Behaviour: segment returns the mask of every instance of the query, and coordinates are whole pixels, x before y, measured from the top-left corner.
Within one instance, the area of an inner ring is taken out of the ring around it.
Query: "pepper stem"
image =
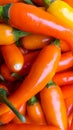
[[[45,7],[47,7],[48,8],[53,1],[54,3],[54,0],[43,0],[43,1],[45,5]]]
[[[0,6],[0,19],[2,19],[3,10],[3,6]]]
[[[37,101],[38,103],[38,99],[34,96],[30,99],[29,99],[28,103],[27,101],[28,105],[34,105]]]
[[[30,4],[34,5],[32,1],[30,0],[22,0],[25,2],[29,4]]]
[[[2,102],[6,104],[15,114],[22,122],[25,122],[26,121],[25,117],[21,114],[20,115],[19,111],[16,110],[16,109],[7,98],[5,95],[6,95],[5,92],[7,90],[0,89],[0,102]]]
[[[57,84],[51,80],[50,81],[47,85],[46,87],[49,88],[51,86],[55,86]]]
[[[54,42],[55,45],[60,48],[60,40],[58,39],[57,38]]]
[[[15,37],[15,41],[18,41],[21,37],[26,36],[30,33],[26,32],[25,32],[14,28],[13,31],[13,33]]]

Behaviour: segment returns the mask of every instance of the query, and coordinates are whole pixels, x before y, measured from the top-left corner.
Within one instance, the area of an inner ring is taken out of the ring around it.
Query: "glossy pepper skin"
[[[35,95],[44,88],[44,87],[48,82],[54,75],[56,71],[58,65],[59,59],[60,61],[61,52],[60,48],[57,46],[58,42],[59,41],[55,41],[54,44],[51,44],[44,47],[40,52],[37,58],[33,64],[31,69],[28,75],[24,80],[18,89],[13,94],[9,96],[9,100],[13,103],[16,108],[17,108],[21,105],[19,104],[22,104],[28,100],[33,96]],[[0,106],[0,115],[1,115],[6,112],[10,110],[6,107],[6,105],[4,104]]]
[[[48,124],[56,126],[62,129],[63,130],[67,130],[68,127],[67,118],[66,108],[63,97],[60,87],[55,84],[54,82],[50,81],[48,84],[40,93],[41,102],[43,110],[45,114],[46,118]]]
[[[9,21],[11,25],[21,30],[28,32],[44,35],[50,36],[60,39],[64,40],[68,42],[71,48],[73,48],[73,31],[69,28],[62,22],[54,17],[54,16],[47,12],[35,6],[22,3],[14,3],[16,4],[12,4],[9,8],[8,10],[10,11],[8,11],[9,17]],[[1,10],[3,11],[1,12],[0,13],[1,14],[2,14],[4,13],[2,12],[6,10]],[[8,6],[6,6],[3,9],[6,9],[7,12],[7,8],[6,7]],[[29,21],[31,22],[28,22]]]
[[[0,45],[8,45],[13,43],[23,36],[24,36],[28,33],[23,32],[19,30],[15,29],[8,25],[3,23],[0,23]]]
[[[35,125],[31,124],[33,125],[29,124],[9,124],[5,126],[0,126],[0,130],[17,130],[15,129],[20,130],[33,130],[31,129],[36,130],[41,130],[39,129],[46,130],[62,130],[56,127],[52,126],[39,125]]]
[[[73,12],[73,8],[67,4],[67,3],[62,0],[54,0],[56,1],[52,2],[47,10],[49,12],[57,18],[63,22],[69,27],[73,30],[73,16],[72,18]],[[50,0],[50,1],[51,1],[52,0]]]
[[[60,40],[60,43],[61,51],[64,52],[70,51],[71,49],[68,43],[62,40]]]
[[[67,3],[73,8],[73,0],[63,0]]]
[[[68,69],[73,66],[73,56],[71,51],[64,53],[61,55],[61,58],[58,65],[57,72],[60,72]]]
[[[35,34],[31,34],[27,36],[22,38],[21,43],[24,49],[25,48],[29,50],[34,50],[43,48],[44,46],[50,44],[48,43],[52,42],[53,38],[51,37],[40,35]]]
[[[3,5],[11,3],[19,2],[21,0],[3,0],[5,1],[1,0],[0,1],[0,5]]]
[[[65,71],[67,72],[64,71],[62,72],[56,73],[53,78],[53,81],[57,83],[59,86],[72,84],[73,82],[73,71]]]
[[[33,122],[36,124],[40,125],[44,125],[47,124],[45,119],[43,111],[40,103],[36,97],[34,96],[30,99],[29,100],[27,103],[27,114],[30,118],[32,121]]]
[[[18,48],[15,44],[10,44],[12,45],[6,45],[8,46],[5,45],[1,46],[1,51],[4,58],[5,62],[9,69],[13,72],[17,72],[21,70],[23,66],[24,62],[24,57]]]

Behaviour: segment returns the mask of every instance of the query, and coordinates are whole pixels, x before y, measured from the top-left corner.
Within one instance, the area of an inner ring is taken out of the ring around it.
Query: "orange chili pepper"
[[[27,36],[22,38],[21,42],[23,47],[27,49],[32,50],[43,48],[43,47],[51,42],[53,38],[52,37],[48,37],[46,36],[34,34],[31,34]]]
[[[58,65],[59,59],[60,61],[61,52],[60,48],[57,45],[59,41],[55,41],[54,44],[51,44],[44,47],[40,52],[37,58],[33,64],[31,69],[28,75],[24,80],[22,84],[20,86],[14,93],[9,96],[9,100],[13,103],[16,108],[17,108],[21,105],[19,104],[22,104],[28,100],[33,96],[35,95],[44,88],[44,87],[48,82],[54,75],[56,71]],[[1,115],[6,112],[9,111],[9,108],[4,104],[3,103],[0,107],[0,115]]]
[[[61,58],[58,65],[57,72],[63,71],[68,69],[73,66],[73,56],[71,51],[64,53],[61,55]]]
[[[5,4],[18,2],[21,0],[0,0],[0,5],[5,5]]]
[[[72,96],[73,94],[73,84],[69,85],[66,85],[61,87],[62,92],[63,94],[63,98],[66,99]]]
[[[40,129],[45,130],[62,130],[56,127],[52,126],[39,125],[27,124],[7,124],[9,125],[1,126],[0,125],[0,130],[17,130],[15,129],[20,130],[42,130]]]
[[[40,95],[42,107],[46,117],[47,122],[49,125],[53,125],[58,127],[62,129],[63,130],[67,130],[68,126],[67,118],[66,109],[62,93],[60,87],[55,84],[54,82],[50,81],[46,87],[40,92]]]
[[[28,34],[19,30],[15,29],[8,25],[0,23],[0,45],[6,45],[14,43],[16,41],[22,37],[27,35]]]
[[[70,46],[67,44],[68,43],[62,40],[60,40],[60,44],[61,50],[62,52],[66,52],[71,50]]]
[[[13,72],[15,72],[20,71],[23,66],[24,62],[24,58],[22,54],[18,48],[15,44],[11,44],[11,45],[4,46],[6,45],[1,46],[1,51],[4,58],[5,62],[10,70]]]
[[[36,124],[39,124],[37,125],[42,124],[42,125],[46,124],[46,122],[42,108],[40,103],[35,96],[33,97],[28,101],[27,106],[27,114],[30,118],[32,121],[33,122]]]
[[[64,72],[65,71],[58,73],[54,75],[53,80],[55,82],[60,86],[64,85],[68,85],[73,83],[73,71],[68,71]]]
[[[73,6],[73,0],[62,0],[64,1],[70,5],[72,8]]]
[[[21,3],[20,2],[18,3],[12,4],[11,6],[9,5],[3,6],[5,7],[0,7],[1,8],[2,8],[0,12],[2,18],[3,16],[2,14],[6,14],[4,13],[7,12],[8,12],[8,16],[6,18],[9,18],[9,20],[8,20],[13,27],[14,25],[14,27],[24,31],[44,35],[50,36],[60,39],[64,40],[69,43],[69,44],[72,50],[73,46],[73,30],[72,30],[65,25],[64,23],[59,20],[55,18],[56,17],[47,12],[35,6],[29,4]],[[4,16],[5,19],[5,15]],[[28,22],[29,21],[31,22]]]
[[[12,75],[12,73],[6,64],[3,64],[1,67],[1,74],[5,80],[7,80],[11,82],[15,81],[17,78]]]

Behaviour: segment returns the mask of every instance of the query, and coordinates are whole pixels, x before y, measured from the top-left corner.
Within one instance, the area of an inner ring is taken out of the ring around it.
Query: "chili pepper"
[[[60,44],[61,50],[62,52],[66,52],[71,50],[70,45],[69,47],[68,43],[64,42],[66,41],[60,40]]]
[[[11,27],[11,26],[4,24],[0,23],[0,45],[6,45],[11,44],[18,40],[20,38],[27,35],[28,34],[24,32]]]
[[[73,83],[73,71],[68,71],[64,72],[65,71],[55,74],[54,78],[53,76],[53,81],[57,83],[59,86],[68,85]]]
[[[40,124],[44,125],[45,123],[46,125],[46,122],[42,108],[40,103],[36,97],[34,96],[28,101],[27,106],[27,114],[30,118],[32,121],[33,122],[39,125]]]
[[[4,58],[6,64],[11,71],[14,72],[20,71],[23,66],[24,62],[24,58],[22,54],[18,48],[15,44],[11,44],[11,45],[4,46],[6,45],[1,46],[1,51]]]
[[[67,110],[67,115],[68,117],[73,110],[73,96],[70,97],[64,100],[65,102],[65,103]]]
[[[63,71],[68,69],[73,66],[73,56],[71,51],[64,53],[61,55],[61,58],[58,65],[57,72]]]
[[[73,130],[73,118],[72,121],[71,125],[70,130]]]
[[[48,37],[46,36],[34,34],[31,34],[27,36],[22,38],[21,42],[23,47],[27,49],[32,50],[43,48],[43,47],[51,42],[53,38],[52,37]]]
[[[61,51],[57,44],[59,44],[59,41],[57,40],[53,43],[55,44],[51,44],[44,47],[40,52],[37,58],[33,64],[31,69],[28,75],[24,80],[18,89],[10,96],[9,95],[9,100],[13,103],[16,108],[17,108],[21,105],[19,104],[22,104],[28,100],[33,96],[37,94],[37,93],[41,91],[48,82],[54,75],[56,71],[58,65],[59,59],[60,61]],[[6,105],[4,104],[0,106],[0,115],[1,115],[6,112],[10,110],[6,107]]]
[[[38,5],[43,6],[44,6],[43,0],[31,0]]]
[[[61,0],[55,0],[53,3],[52,0],[48,0],[50,1],[46,3],[49,5],[49,6],[47,10],[49,12],[57,18],[63,22],[69,27],[72,29],[73,29],[73,20],[72,16],[73,12],[73,8],[70,6],[65,2]],[[46,0],[44,0],[44,1],[45,1]]]
[[[10,102],[7,98],[7,93],[8,95],[6,87],[1,84],[0,85],[0,101],[1,103],[5,103],[16,115],[22,122],[25,122],[25,119],[16,109]]]
[[[72,8],[73,6],[73,0],[63,0],[70,5]]]
[[[73,117],[73,113],[71,113],[68,118],[68,120],[69,128],[70,128],[72,121]]]
[[[41,130],[39,129],[46,130],[62,130],[56,127],[52,126],[39,125],[25,124],[7,124],[9,125],[1,126],[0,125],[0,130],[9,130],[7,129],[12,130],[17,130],[15,129],[20,130],[25,130],[23,129],[28,130],[33,130],[31,129],[36,130]]]
[[[5,1],[1,0],[0,1],[0,5],[4,5],[9,3],[13,3],[21,1],[19,0],[3,0]]]
[[[46,117],[47,122],[49,125],[53,125],[58,127],[62,129],[63,130],[67,130],[68,125],[67,122],[67,118],[66,109],[62,93],[60,87],[55,84],[54,82],[50,81],[47,85],[42,91],[41,89],[40,95],[42,107]]]
[[[63,98],[66,99],[72,96],[73,94],[73,84],[69,85],[65,85],[61,87],[62,92],[63,94]]]
[[[11,71],[9,69],[6,64],[3,64],[1,67],[1,74],[5,80],[7,80],[11,82],[15,81],[16,79],[17,78],[13,76]]]
[[[23,66],[22,69],[18,72],[16,73],[20,76],[23,76],[29,73],[29,72],[31,68],[31,67],[38,56],[40,51],[34,51],[36,52],[31,52],[26,54],[25,56],[24,54],[25,61]]]
[[[44,35],[50,36],[60,39],[65,40],[70,46],[72,50],[73,46],[73,30],[72,30],[65,25],[66,24],[60,21],[61,20],[56,19],[56,17],[45,11],[35,6],[27,4],[21,3],[16,3],[11,5],[0,6],[1,10],[0,8],[1,12],[0,10],[0,16],[8,19],[9,17],[9,20],[10,24],[16,28],[17,28],[24,31]],[[8,15],[9,16],[5,17],[5,11],[6,13],[7,11],[6,16],[8,12]],[[31,22],[28,22],[29,21]]]

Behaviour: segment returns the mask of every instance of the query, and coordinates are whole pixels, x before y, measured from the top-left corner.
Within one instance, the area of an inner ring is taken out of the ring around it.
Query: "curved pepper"
[[[54,37],[60,39],[64,40],[68,42],[72,50],[73,48],[73,30],[72,30],[62,22],[55,17],[49,13],[35,6],[27,4],[21,3],[20,2],[18,3],[12,4],[11,6],[9,5],[1,6],[0,9],[0,15],[3,19],[4,16],[4,19],[8,20],[9,23],[16,28],[17,28],[24,31],[38,34],[41,34]],[[31,22],[28,22],[29,21]]]
[[[51,44],[44,47],[40,52],[37,58],[33,64],[31,69],[28,75],[24,80],[20,86],[13,94],[9,96],[9,100],[13,103],[16,108],[17,108],[22,104],[28,100],[33,96],[37,94],[37,93],[41,91],[48,82],[54,75],[56,71],[58,64],[58,63],[60,59],[61,54],[61,50],[58,46],[59,42],[57,39],[54,43],[55,44]],[[1,115],[6,112],[9,111],[9,110],[5,104],[2,104],[0,107],[0,115]]]

